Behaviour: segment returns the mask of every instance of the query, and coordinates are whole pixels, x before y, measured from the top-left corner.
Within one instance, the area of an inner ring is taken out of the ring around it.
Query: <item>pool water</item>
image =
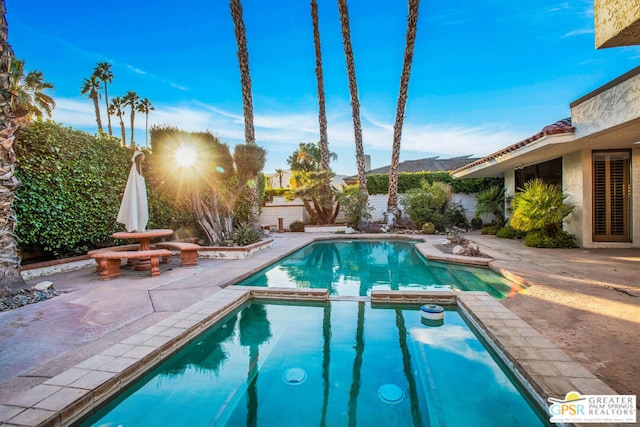
[[[106,426],[356,426],[535,426],[548,425],[511,378],[455,310],[447,310],[442,326],[429,326],[422,323],[418,306],[372,306],[367,302],[336,301],[319,304],[249,303],[203,334],[167,361],[148,374],[81,425]]]
[[[247,279],[241,281],[238,285],[250,286],[304,288],[328,288],[331,295],[352,296],[368,296],[372,290],[440,290],[485,291],[494,297],[500,299],[520,290],[521,286],[486,268],[469,266],[428,260],[417,251],[414,242],[381,240],[370,241],[350,240],[333,240],[322,242],[316,242],[304,247]]]

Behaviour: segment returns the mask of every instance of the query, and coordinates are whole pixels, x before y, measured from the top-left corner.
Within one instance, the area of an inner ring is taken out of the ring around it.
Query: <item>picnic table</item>
[[[170,229],[152,229],[150,230],[127,232],[117,232],[112,234],[112,237],[116,239],[129,240],[137,240],[140,245],[139,251],[146,251],[150,250],[150,240],[154,238],[170,236],[174,231]],[[143,256],[135,266],[135,270],[151,270],[151,259]]]

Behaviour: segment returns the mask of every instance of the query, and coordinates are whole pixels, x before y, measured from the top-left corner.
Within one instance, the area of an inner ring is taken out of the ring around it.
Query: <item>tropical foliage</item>
[[[109,104],[108,85],[112,83],[113,79],[113,74],[111,70],[111,64],[104,62],[99,62],[96,66],[94,70],[94,74],[98,80],[99,80],[104,84],[105,98],[105,104],[107,113],[108,123],[108,132],[109,136],[112,136],[111,114],[110,115]]]
[[[86,96],[93,101],[97,124],[99,133],[103,133],[102,123],[101,119],[99,103],[98,101],[99,97],[99,91],[102,89],[100,81],[96,75],[92,74],[90,77],[83,80],[83,84],[81,88],[81,94]]]
[[[337,190],[329,184],[334,174],[329,170],[324,170],[322,164],[322,153],[319,144],[307,143],[300,143],[299,148],[295,150],[287,160],[292,170],[296,186],[286,196],[291,199],[297,198],[302,201],[311,219],[311,223],[320,225],[334,223],[340,209],[340,202],[336,200]],[[330,153],[330,158],[336,158],[335,153]]]
[[[119,119],[121,130],[122,144],[126,146],[126,134],[124,121],[123,116],[124,118],[124,110],[125,106],[124,102],[122,98],[116,95],[111,101],[109,105],[109,114],[117,116]]]
[[[25,61],[14,58],[11,58],[10,63],[11,63],[7,88],[9,92],[13,94],[11,101],[11,111],[12,117],[20,122],[29,122],[33,118],[40,120],[45,116],[50,117],[55,106],[55,102],[51,96],[45,93],[46,90],[54,90],[53,84],[45,81],[42,72],[35,70],[29,72],[25,72]]]
[[[513,214],[510,220],[510,225],[516,229],[529,232],[536,230],[544,230],[549,236],[554,237],[562,228],[562,220],[573,211],[574,206],[567,202],[567,196],[563,194],[561,186],[547,184],[538,178],[525,183],[522,191],[517,193],[512,200]]]
[[[483,216],[493,215],[494,219],[493,223],[498,226],[502,226],[504,224],[505,196],[505,187],[494,186],[482,191],[476,195],[476,202],[477,200],[475,218],[479,218]]]
[[[135,147],[134,133],[135,127],[135,114],[137,109],[138,101],[141,99],[135,91],[128,91],[123,98],[123,105],[130,107],[130,116],[131,136],[130,145],[132,148]]]

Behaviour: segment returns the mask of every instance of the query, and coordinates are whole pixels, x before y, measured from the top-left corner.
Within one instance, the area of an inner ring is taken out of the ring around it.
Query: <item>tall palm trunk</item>
[[[99,133],[102,134],[103,132],[103,128],[101,120],[99,103],[98,100],[98,93],[96,93],[98,92],[92,93],[91,97],[93,101],[96,116],[97,126],[98,124]]]
[[[108,130],[109,136],[112,136],[112,126],[110,117],[111,115],[109,112],[109,106],[108,87],[108,83],[104,81],[105,89],[105,102],[107,115],[108,121]]]
[[[8,27],[5,16],[6,12],[4,0],[0,0],[0,216],[0,294],[14,292],[26,286],[20,271],[20,258],[18,254],[15,231],[17,221],[13,208],[15,193],[19,183],[14,174],[15,170],[15,153],[13,148],[14,136],[17,126],[12,119],[11,103],[12,95],[9,89],[9,69],[13,52],[7,41]]]
[[[122,113],[121,112],[118,116],[120,121],[121,130],[122,138],[122,142],[125,147],[126,145],[126,131]]]
[[[318,89],[319,117],[319,122],[320,140],[319,144],[321,157],[320,168],[322,175],[323,183],[320,189],[320,199],[322,203],[321,209],[323,213],[323,224],[328,224],[333,223],[338,212],[336,211],[334,216],[334,198],[330,197],[331,189],[331,175],[327,173],[330,169],[330,154],[328,144],[326,109],[322,64],[321,47],[318,18],[318,9],[316,0],[311,0],[311,14],[314,33],[314,42],[316,61],[316,73]]]
[[[245,129],[245,140],[246,144],[255,144],[255,134],[253,110],[252,95],[252,87],[249,66],[249,58],[246,37],[246,33],[243,18],[243,12],[240,0],[230,0],[230,9],[233,21],[237,45],[237,54],[240,71]],[[257,225],[259,208],[258,203],[258,188],[257,184],[258,180],[257,176],[253,178],[254,184],[249,186],[249,193],[251,201],[251,207],[248,221]]]
[[[148,121],[149,113],[148,109],[145,113],[145,148],[148,148]]]
[[[134,130],[135,112],[135,108],[133,104],[131,106],[130,118],[131,126],[131,147],[133,148],[135,147],[134,136]]]
[[[408,0],[408,21],[406,37],[406,43],[403,67],[401,75],[399,92],[394,130],[392,150],[392,156],[389,174],[388,203],[387,210],[387,224],[390,226],[395,226],[399,217],[398,202],[398,172],[400,152],[401,139],[405,108],[408,95],[408,89],[417,29],[419,0]]]
[[[311,14],[314,32],[314,41],[316,60],[316,73],[318,89],[319,117],[320,145],[321,155],[321,170],[325,171],[329,170],[330,156],[328,145],[326,110],[325,96],[322,65],[321,48],[319,28],[318,17],[318,9],[316,0],[311,0]]]
[[[354,59],[350,36],[350,29],[348,11],[346,0],[338,0],[338,6],[340,14],[341,25],[348,77],[349,86],[351,99],[352,115],[354,126],[354,131],[359,189],[368,197],[366,178],[366,171],[362,138],[362,127],[360,117],[360,106],[358,96]]]
[[[245,129],[245,140],[247,144],[255,144],[255,134],[252,99],[252,86],[249,67],[249,61],[245,27],[244,27],[242,6],[240,0],[230,0],[230,7],[231,13],[234,23],[237,46],[237,54],[241,77],[241,83],[243,106]]]

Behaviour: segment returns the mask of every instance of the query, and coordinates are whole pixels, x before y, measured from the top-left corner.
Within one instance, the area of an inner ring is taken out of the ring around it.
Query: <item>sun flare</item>
[[[182,144],[176,149],[174,153],[174,158],[176,162],[179,166],[184,168],[188,168],[194,165],[197,158],[197,154],[194,148],[190,146]]]

